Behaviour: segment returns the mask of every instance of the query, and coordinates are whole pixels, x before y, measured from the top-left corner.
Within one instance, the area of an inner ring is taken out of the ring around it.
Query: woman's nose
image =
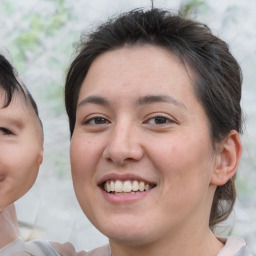
[[[128,162],[133,161],[138,161],[142,158],[143,154],[143,148],[141,144],[138,142],[140,141],[138,128],[125,125],[116,125],[111,132],[111,133],[108,139],[108,142],[103,153],[103,157],[107,160],[119,165],[123,165]]]

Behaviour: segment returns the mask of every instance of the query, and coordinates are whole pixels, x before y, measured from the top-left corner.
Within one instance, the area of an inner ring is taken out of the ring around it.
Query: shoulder
[[[223,238],[219,238],[219,240],[225,243],[225,244],[223,248],[219,253],[217,256],[255,256],[250,250],[247,246],[246,243],[242,238],[238,237],[231,236],[225,239]]]
[[[41,240],[34,240],[27,242],[26,243],[23,239],[19,238],[0,250],[0,256],[25,255],[47,256],[60,256],[57,251],[53,248],[49,242]]]
[[[11,253],[15,253],[18,250],[22,251],[24,247],[23,243],[24,243],[22,239],[19,238],[10,243],[5,246],[6,247],[0,248],[0,256],[4,255],[8,255],[6,256],[13,254]]]
[[[111,250],[109,245],[105,245],[105,246],[100,247],[88,252],[89,253],[85,255],[87,256],[111,256],[112,254],[111,255]]]
[[[73,245],[70,243],[60,244],[62,243],[51,242],[52,245],[58,252],[60,256],[111,256],[111,251],[109,245],[106,245],[92,250],[88,252],[83,251],[77,252],[76,251]]]
[[[65,243],[51,242],[51,244],[54,248],[59,254],[61,256],[87,256],[87,253],[84,251],[76,252],[76,251],[73,245],[70,243],[69,242]]]

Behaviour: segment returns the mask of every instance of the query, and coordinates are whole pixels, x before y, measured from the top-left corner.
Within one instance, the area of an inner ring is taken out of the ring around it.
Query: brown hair
[[[196,79],[194,83],[195,95],[201,103],[208,117],[210,125],[210,132],[214,149],[216,144],[224,139],[230,131],[234,129],[242,133],[242,115],[240,106],[242,77],[240,66],[230,52],[227,44],[219,38],[213,35],[210,30],[206,25],[190,20],[164,10],[154,8],[150,10],[137,9],[123,14],[116,18],[108,21],[97,28],[96,31],[82,38],[80,52],[71,64],[66,78],[65,93],[65,98],[66,110],[69,118],[69,122],[71,137],[73,132],[76,118],[76,109],[78,97],[82,83],[86,76],[92,62],[102,53],[111,50],[127,45],[131,46],[138,43],[143,44],[149,44],[164,48],[174,53],[181,61],[184,65],[188,65],[195,71]],[[212,229],[218,223],[227,218],[232,210],[236,197],[236,191],[234,181],[234,177],[225,184],[225,185],[218,187],[215,193],[210,216],[209,224]]]
[[[6,96],[4,104],[0,106],[3,107],[7,107],[11,103],[14,92],[17,92],[21,94],[26,99],[28,96],[28,99],[32,106],[37,116],[42,127],[43,127],[42,123],[39,117],[38,108],[36,103],[34,99],[29,91],[23,83],[22,87],[20,83],[17,79],[17,75],[18,76],[16,71],[9,61],[1,54],[0,55],[0,89],[1,89],[5,92]]]

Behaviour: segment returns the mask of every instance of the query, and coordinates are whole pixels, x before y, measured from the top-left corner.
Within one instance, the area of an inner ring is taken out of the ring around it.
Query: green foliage
[[[51,112],[57,116],[64,112],[63,95],[63,79],[59,76],[63,75],[70,57],[73,40],[78,37],[73,31],[69,31],[69,23],[73,20],[72,9],[68,4],[69,0],[50,0],[38,1],[41,3],[40,8],[36,1],[26,8],[20,9],[15,0],[2,0],[0,10],[3,14],[0,18],[0,24],[5,24],[5,22],[11,15],[12,19],[9,19],[8,27],[1,34],[5,40],[1,38],[1,42],[3,42],[10,53],[13,63],[20,75],[33,76],[36,74],[31,70],[42,72],[42,81],[36,81],[33,85],[36,89],[34,93],[35,97],[39,98],[35,95],[40,95],[40,99],[47,103],[47,107]],[[28,83],[28,87],[32,86]]]
[[[44,54],[44,45],[45,41],[50,40],[54,40],[55,37],[58,37],[58,32],[59,34],[61,28],[65,27],[65,26],[71,17],[71,10],[66,7],[66,0],[56,0],[54,1],[49,1],[53,6],[53,10],[51,10],[51,13],[43,13],[38,9],[33,10],[33,12],[24,13],[20,19],[27,25],[24,27],[17,27],[12,36],[10,43],[8,47],[11,52],[12,56],[15,61],[15,65],[20,72],[23,72],[30,55],[31,56],[39,56]],[[5,3],[3,6],[5,13],[18,13],[18,10],[15,10],[15,5],[7,1],[2,1]]]
[[[70,169],[69,164],[70,166],[69,160],[69,156],[60,152],[56,152],[55,150],[54,154],[45,154],[45,157],[50,161],[52,165],[53,175],[58,178],[65,178],[69,176],[70,176]]]
[[[30,30],[28,30],[24,31],[15,38],[14,43],[17,47],[17,51],[14,57],[16,61],[22,62],[26,61],[27,57],[27,52],[28,48],[30,51],[35,51],[37,46],[40,45],[39,34],[39,30],[33,28],[33,26],[32,25]]]
[[[206,7],[206,4],[204,0],[184,0],[183,2],[182,0],[179,11],[182,16],[188,18],[190,18],[195,17],[200,10]]]
[[[47,83],[44,88],[40,89],[39,88],[40,92],[41,99],[43,102],[47,102],[48,108],[52,109],[51,110],[51,114],[53,114],[56,116],[57,116],[61,115],[64,111],[64,104],[63,100],[64,96],[64,90],[62,86],[58,85],[58,81],[51,81]]]
[[[4,12],[8,14],[9,15],[11,14],[13,10],[13,5],[9,2],[11,1],[1,1],[0,9],[0,13],[4,13]]]

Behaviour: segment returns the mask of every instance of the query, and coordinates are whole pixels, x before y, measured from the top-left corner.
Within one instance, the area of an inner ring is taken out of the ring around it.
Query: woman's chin
[[[135,232],[130,233],[129,231],[125,232],[125,231],[121,232],[110,232],[106,233],[106,236],[109,237],[110,243],[112,242],[119,243],[123,243],[127,245],[134,246],[141,246],[148,243],[146,236],[146,234]]]
[[[100,232],[101,232],[110,239],[110,243],[112,240],[113,242],[124,243],[128,245],[132,245],[136,246],[148,243],[150,239],[151,238],[147,236],[152,233],[148,227],[139,225],[140,226],[139,228],[134,225],[127,225],[126,226],[127,222],[123,221],[123,224],[113,225],[109,226],[99,227]]]

